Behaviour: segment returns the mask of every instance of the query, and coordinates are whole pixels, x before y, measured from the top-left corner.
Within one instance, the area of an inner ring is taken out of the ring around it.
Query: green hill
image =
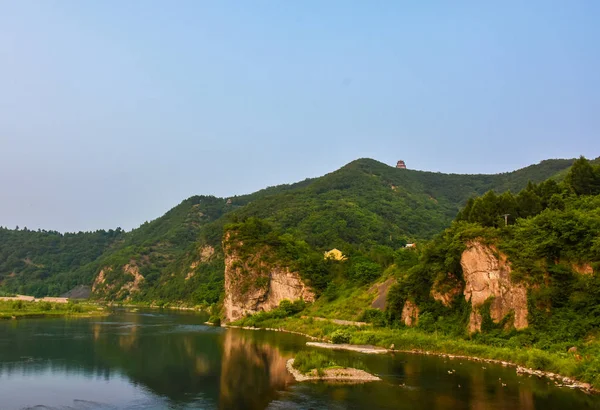
[[[305,244],[312,253],[337,247],[348,253],[368,257],[374,247],[384,245],[384,254],[409,241],[430,238],[449,225],[467,199],[492,189],[501,192],[506,190],[517,191],[525,187],[528,181],[539,182],[567,169],[574,160],[549,160],[513,172],[494,175],[461,175],[397,169],[371,159],[360,159],[320,178],[308,179],[298,183],[267,188],[252,194],[227,199],[194,195],[160,217],[130,232],[113,231],[71,234],[1,229],[0,234],[0,292],[33,294],[37,296],[62,294],[78,284],[90,285],[104,267],[106,285],[99,294],[107,298],[130,298],[143,301],[177,301],[194,304],[216,302],[222,292],[223,262],[221,243],[225,226],[229,223],[238,223],[253,218],[264,220],[277,235],[286,235]],[[135,266],[144,280],[136,285],[135,294],[119,291],[126,285],[135,281],[134,275],[123,271],[126,265]],[[206,261],[200,261],[203,248]]]

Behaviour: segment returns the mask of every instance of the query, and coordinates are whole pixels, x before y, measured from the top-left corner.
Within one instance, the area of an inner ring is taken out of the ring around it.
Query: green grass
[[[374,290],[369,292],[370,285],[357,288],[351,285],[341,286],[334,300],[330,300],[326,298],[320,298],[314,303],[307,308],[305,314],[312,316],[349,320],[359,320],[366,309],[370,308],[371,304],[378,293]]]
[[[61,303],[39,302],[17,301],[0,301],[0,319],[12,319],[32,317],[58,317],[65,316],[82,317],[99,316],[107,314],[105,310],[97,305],[84,303]]]
[[[322,377],[325,369],[340,367],[333,361],[322,353],[310,350],[306,351],[300,351],[296,356],[294,360],[293,367],[295,368],[304,374],[308,374],[316,369],[318,375]]]
[[[337,325],[331,322],[316,321],[309,318],[292,317],[284,319],[267,319],[254,325],[258,327],[269,328],[280,328],[306,334],[315,337],[330,341],[332,335],[336,330],[343,329],[350,334],[350,344],[366,344],[388,348],[393,344],[396,350],[415,350],[507,361],[530,368],[557,373],[590,383],[596,388],[600,388],[600,344],[596,339],[588,341],[576,354],[565,352],[551,352],[535,348],[521,348],[501,347],[479,343],[472,340],[442,335],[431,334],[415,328],[382,328],[346,326]]]

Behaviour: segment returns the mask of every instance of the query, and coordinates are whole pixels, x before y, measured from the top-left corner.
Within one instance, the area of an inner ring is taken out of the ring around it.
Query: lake
[[[382,378],[381,382],[359,385],[310,383],[296,383],[286,370],[285,362],[300,350],[307,349],[304,337],[287,333],[218,328],[202,325],[207,318],[201,314],[166,311],[149,311],[129,312],[122,310],[102,318],[78,319],[31,319],[0,322],[0,409],[217,409],[499,409],[600,409],[600,397],[554,386],[545,379],[516,375],[515,369],[489,364],[410,354],[369,355],[321,350],[339,363],[350,366],[360,366]]]

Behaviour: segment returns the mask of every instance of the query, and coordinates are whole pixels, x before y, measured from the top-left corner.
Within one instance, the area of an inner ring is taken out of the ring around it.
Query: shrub
[[[314,369],[316,369],[318,374],[321,376],[323,375],[323,370],[329,367],[335,366],[335,363],[331,361],[328,357],[321,353],[313,351],[300,351],[296,356],[294,360],[293,367],[305,374],[310,373]]]
[[[338,329],[331,334],[331,339],[333,343],[338,344],[342,344],[349,343],[351,338],[351,334],[347,331],[342,329]]]
[[[363,313],[360,320],[366,322],[371,323],[376,327],[382,327],[386,325],[386,316],[384,312],[380,310],[376,309],[368,308]]]

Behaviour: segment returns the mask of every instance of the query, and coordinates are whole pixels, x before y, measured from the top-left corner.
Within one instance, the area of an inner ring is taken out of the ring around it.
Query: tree
[[[574,162],[566,178],[566,182],[577,195],[593,195],[600,194],[600,168],[596,167],[596,170],[589,162],[589,161],[582,156]]]

